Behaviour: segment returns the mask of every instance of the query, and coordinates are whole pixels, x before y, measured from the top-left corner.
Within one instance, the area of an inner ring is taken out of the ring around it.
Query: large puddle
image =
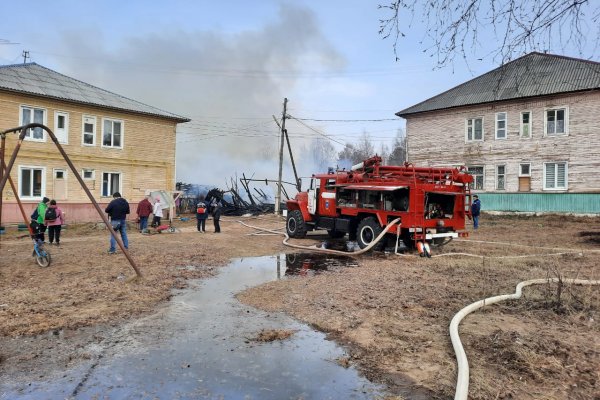
[[[2,399],[105,398],[114,399],[371,399],[385,396],[385,389],[368,381],[351,368],[342,368],[335,360],[345,356],[345,352],[322,334],[281,314],[266,313],[243,305],[234,298],[235,293],[271,280],[285,279],[286,275],[306,275],[329,269],[355,266],[352,259],[296,255],[237,259],[212,279],[197,282],[197,286],[177,292],[170,302],[157,313],[120,327],[106,343],[92,344],[84,350],[91,355],[89,361],[75,369],[60,371],[52,381],[0,384]],[[253,340],[261,330],[295,330],[289,339],[270,342],[258,342]]]

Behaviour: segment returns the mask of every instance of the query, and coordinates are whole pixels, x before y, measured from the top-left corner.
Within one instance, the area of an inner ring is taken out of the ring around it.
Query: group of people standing
[[[161,220],[163,216],[163,211],[162,204],[160,200],[160,197],[156,197],[154,205],[149,200],[150,196],[146,195],[144,199],[139,202],[137,208],[136,212],[138,216],[139,220],[139,226],[140,232],[145,233],[147,232],[149,216],[153,213],[153,219],[151,225],[152,227],[156,227],[160,226]]]
[[[56,200],[51,200],[44,196],[42,200],[31,215],[31,225],[32,233],[37,240],[45,241],[45,232],[48,231],[50,245],[60,246],[61,233],[62,227],[65,223],[65,214],[58,206]],[[105,209],[110,219],[111,226],[115,232],[120,234],[124,247],[128,248],[128,242],[126,218],[130,211],[129,203],[123,198],[119,192],[115,192],[112,200]],[[153,205],[149,200],[150,196],[146,196],[138,204],[136,212],[139,218],[139,226],[142,233],[147,232],[149,215],[154,215],[151,226],[156,227],[160,226],[163,211],[162,204],[158,196]],[[202,197],[197,207],[197,232],[206,232],[205,225],[210,209],[212,211],[215,233],[220,233],[220,218],[222,210],[222,202],[214,198],[208,207]],[[114,254],[116,250],[116,239],[111,235],[110,240],[109,254]]]
[[[37,239],[41,240],[43,243],[45,240],[45,233],[48,229],[49,241],[50,245],[60,246],[60,239],[62,227],[65,223],[65,217],[64,213],[57,205],[56,199],[51,200],[47,197],[43,197],[42,201],[38,204],[31,217],[32,220],[31,227]]]
[[[220,233],[220,218],[222,210],[222,202],[213,197],[212,201],[208,207],[204,201],[204,197],[200,197],[200,201],[197,205],[196,215],[197,221],[197,231],[202,233],[206,233],[205,225],[208,218],[209,212],[209,206],[211,211],[213,215],[214,231],[216,233]]]
[[[120,234],[124,247],[128,248],[128,241],[126,225],[126,217],[130,212],[129,203],[117,192],[113,193],[113,199],[106,208],[105,212],[109,215],[112,228],[116,232]],[[147,232],[149,216],[154,215],[152,222],[151,227],[159,227],[163,216],[163,207],[159,197],[156,198],[153,205],[150,201],[150,196],[145,196],[145,198],[138,203],[136,212],[138,216],[140,232],[144,233]],[[220,233],[220,218],[222,210],[222,202],[214,198],[208,207],[202,197],[197,207],[197,228],[198,232],[206,232],[205,225],[209,213],[209,209],[212,211],[215,233]],[[109,254],[114,254],[116,251],[116,239],[111,235],[110,242]],[[59,231],[57,238],[60,236],[60,228]],[[50,240],[52,241],[52,235]]]

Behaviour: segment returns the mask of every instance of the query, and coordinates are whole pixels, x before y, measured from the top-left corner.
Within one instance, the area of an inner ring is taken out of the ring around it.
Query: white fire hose
[[[290,238],[286,231],[283,232],[250,225],[238,220],[238,222],[244,226],[275,234],[284,235],[285,237],[282,243],[289,247],[318,252],[332,254],[347,256],[356,256],[370,251],[378,242],[384,238],[386,233],[398,222],[401,220],[398,218],[389,223],[386,227],[369,245],[362,249],[354,252],[348,252],[321,248],[314,246],[305,246],[295,245],[288,242]]]
[[[487,305],[494,304],[502,301],[520,298],[524,287],[536,284],[553,283],[561,282],[579,285],[599,285],[600,281],[596,280],[568,279],[551,278],[545,279],[536,279],[520,282],[516,287],[515,293],[490,297],[473,303],[460,310],[452,319],[449,328],[451,340],[456,356],[458,371],[456,390],[454,400],[466,400],[468,397],[469,375],[469,366],[465,351],[459,336],[458,329],[460,322],[469,314],[474,311]]]
[[[480,300],[469,305],[460,310],[452,319],[449,328],[452,345],[456,355],[458,371],[455,400],[467,400],[468,396],[469,376],[469,367],[467,357],[458,332],[459,323],[469,314],[485,306],[512,299],[519,299],[522,295],[522,289],[527,286],[538,284],[563,282],[578,285],[599,285],[600,281],[596,280],[541,278],[520,282],[517,286],[514,294],[499,295]],[[365,248],[355,252],[347,252],[320,248],[315,246],[301,246],[288,243],[289,237],[287,233],[254,226],[238,221],[242,225],[262,231],[286,236],[282,244],[290,247],[318,252],[348,256],[360,255],[368,251],[377,244],[400,218],[398,218],[387,225],[385,229]],[[458,255],[485,258],[517,258],[547,256],[570,254],[582,254],[582,250],[548,254],[538,254],[514,256],[484,256],[467,253],[450,253],[438,255],[432,257],[453,256]],[[510,243],[477,241],[483,243],[505,244],[510,245]],[[518,245],[524,247],[535,247],[537,246]],[[597,252],[597,250],[590,250],[587,252]],[[555,248],[544,248],[555,250]]]

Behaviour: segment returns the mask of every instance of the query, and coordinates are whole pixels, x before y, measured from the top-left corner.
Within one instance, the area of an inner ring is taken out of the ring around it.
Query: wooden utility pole
[[[296,183],[296,188],[299,193],[301,190],[301,181],[298,175],[296,168],[292,150],[287,129],[283,129],[284,134],[289,152],[291,164],[292,164],[294,174]],[[282,129],[282,126],[273,114],[273,119],[280,129]]]
[[[275,214],[280,214],[281,191],[282,183],[283,157],[283,152],[285,137],[285,125],[287,110],[287,98],[284,99],[281,128],[280,146],[279,155],[279,165],[278,182],[278,186],[275,201],[274,210]]]

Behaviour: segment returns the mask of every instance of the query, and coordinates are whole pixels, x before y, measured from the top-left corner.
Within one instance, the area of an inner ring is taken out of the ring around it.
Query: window
[[[83,169],[82,172],[82,178],[85,179],[90,179],[90,180],[95,178],[95,171],[92,169]]]
[[[520,134],[521,138],[530,138],[531,136],[531,112],[521,112],[520,130]]]
[[[466,123],[467,124],[466,135],[466,142],[475,141],[483,141],[483,118],[475,118],[473,119],[468,119]]]
[[[83,116],[83,129],[82,144],[84,145],[95,146],[96,130],[96,117],[87,116]]]
[[[45,194],[45,181],[44,177],[45,173],[45,168],[41,167],[19,166],[19,185],[18,183],[19,196],[23,199],[41,199]]]
[[[482,166],[471,166],[469,167],[468,168],[468,173],[472,175],[474,179],[473,183],[472,184],[472,188],[475,190],[483,190],[484,188],[484,167]]]
[[[101,195],[104,197],[110,197],[115,192],[121,192],[121,173],[111,173],[105,172],[103,174],[102,187],[102,191]]]
[[[24,125],[34,123],[46,124],[46,110],[44,109],[25,106],[21,106],[20,125]],[[28,129],[24,137],[29,140],[39,141],[43,141],[45,140],[43,128],[37,127],[32,129]]]
[[[102,147],[107,147],[122,148],[122,121],[117,120],[105,119],[103,121]]]
[[[567,118],[567,108],[558,108],[556,109],[550,109],[546,110],[545,121],[546,127],[545,131],[547,135],[558,135],[567,134],[568,119]]]
[[[496,189],[499,190],[504,190],[506,189],[505,185],[506,179],[506,166],[504,165],[497,165],[496,168]]]
[[[527,177],[531,176],[531,164],[529,163],[521,163],[519,167],[519,176],[522,177]]]
[[[55,112],[54,132],[59,142],[59,143],[66,144],[68,143],[69,117],[69,114],[65,112]]]
[[[559,162],[557,163],[544,163],[544,190],[567,190],[567,162]]]
[[[507,113],[503,112],[498,112],[500,113],[496,113],[496,121],[495,138],[498,139],[506,139],[507,135]]]

